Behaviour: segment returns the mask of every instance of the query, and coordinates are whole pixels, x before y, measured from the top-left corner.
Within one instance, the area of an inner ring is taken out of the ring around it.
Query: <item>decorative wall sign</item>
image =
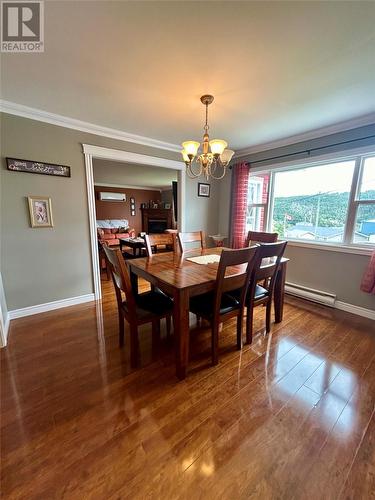
[[[43,227],[48,228],[53,227],[53,225],[51,199],[50,197],[36,196],[29,196],[28,199],[31,227],[36,228],[41,228]]]
[[[210,184],[204,183],[198,183],[198,196],[205,197],[210,197]]]
[[[6,157],[7,169],[12,171],[16,171],[48,175],[63,177],[71,177],[71,171],[69,166],[65,166],[61,165],[38,162],[28,160],[16,159]]]

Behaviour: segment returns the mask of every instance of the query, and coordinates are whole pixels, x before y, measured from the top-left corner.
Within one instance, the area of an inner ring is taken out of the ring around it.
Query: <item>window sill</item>
[[[342,253],[348,253],[360,255],[371,255],[374,250],[374,246],[364,247],[353,245],[339,245],[320,243],[312,243],[304,241],[288,240],[288,246],[298,247],[305,248],[330,251]]]

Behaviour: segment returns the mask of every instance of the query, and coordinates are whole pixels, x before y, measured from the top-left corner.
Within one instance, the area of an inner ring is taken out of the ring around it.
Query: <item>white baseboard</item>
[[[368,309],[340,301],[336,301],[335,304],[335,308],[354,314],[362,316],[370,319],[375,320],[375,310]]]
[[[95,301],[95,297],[93,293],[90,294],[82,295],[81,296],[64,299],[47,303],[37,305],[14,310],[9,311],[9,316],[8,314],[10,320],[23,317],[42,313],[62,308],[80,304],[87,302]]]
[[[368,309],[358,306],[340,301],[336,300],[332,300],[326,301],[321,300],[320,294],[324,294],[326,292],[319,292],[319,295],[316,290],[311,290],[311,293],[307,293],[308,288],[301,287],[301,290],[296,287],[291,287],[290,284],[286,284],[285,293],[289,295],[295,296],[299,298],[324,305],[328,307],[335,308],[341,310],[364,317],[375,320],[375,310]],[[332,295],[327,293],[326,295],[330,297],[335,297]]]

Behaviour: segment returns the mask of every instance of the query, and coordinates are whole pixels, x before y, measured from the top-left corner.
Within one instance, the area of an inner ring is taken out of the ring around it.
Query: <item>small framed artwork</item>
[[[210,184],[204,183],[198,183],[198,196],[203,197],[210,197]]]
[[[164,206],[165,209],[171,209],[171,204],[169,203],[165,203]]]
[[[131,216],[135,216],[135,210],[132,209],[131,212]]]
[[[42,196],[28,196],[28,202],[30,217],[31,228],[49,228],[53,227],[52,209],[51,198]]]

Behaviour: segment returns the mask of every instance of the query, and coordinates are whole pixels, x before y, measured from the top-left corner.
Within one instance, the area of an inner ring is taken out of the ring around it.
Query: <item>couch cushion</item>
[[[119,246],[119,240],[117,238],[113,238],[115,239],[106,240],[105,244],[108,246]]]
[[[101,238],[101,239],[106,240],[111,240],[116,238],[114,234],[103,234]]]

